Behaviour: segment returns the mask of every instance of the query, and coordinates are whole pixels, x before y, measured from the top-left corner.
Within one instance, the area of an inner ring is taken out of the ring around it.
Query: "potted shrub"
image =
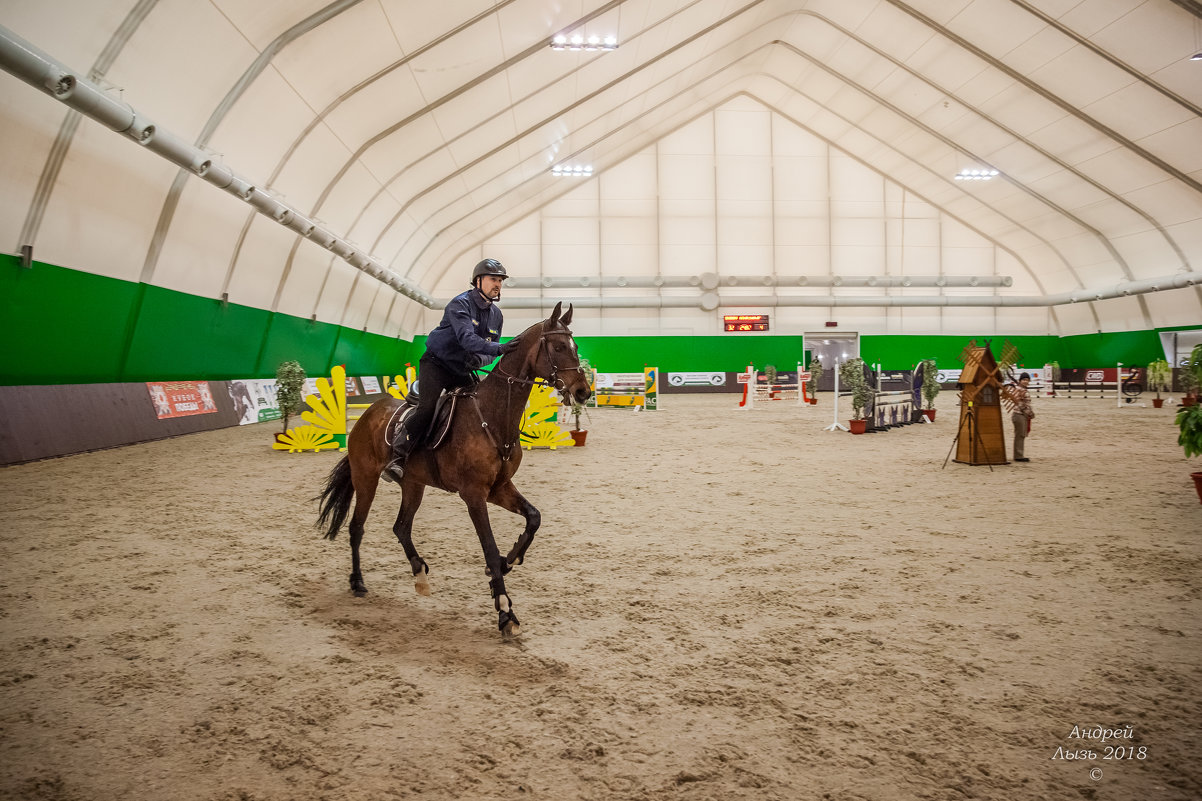
[[[1186,360],[1179,373],[1178,379],[1182,390],[1185,394],[1182,404],[1186,406],[1196,405],[1200,386],[1202,382],[1202,342],[1193,348],[1190,355]]]
[[[815,358],[810,362],[809,371],[812,377],[808,383],[809,395],[808,400],[810,404],[815,405],[817,404],[816,394],[819,381],[824,372],[824,368],[819,358]]]
[[[764,374],[765,382],[770,398],[776,399],[777,393],[774,386],[777,380],[778,374],[776,367],[771,364],[765,366]]]
[[[571,403],[571,413],[574,419],[574,428],[568,432],[572,438],[575,446],[584,446],[585,444],[588,431],[581,428],[580,421],[580,415],[583,411],[587,415],[584,404],[574,401]]]
[[[1176,423],[1179,428],[1178,444],[1183,447],[1186,457],[1202,455],[1202,405],[1196,404],[1184,406],[1177,412]],[[1191,473],[1201,503],[1202,501],[1202,470]]]
[[[1156,392],[1156,397],[1153,401],[1154,408],[1162,408],[1163,400],[1160,396],[1160,391],[1169,391],[1172,381],[1172,371],[1166,359],[1158,359],[1149,363],[1147,367],[1147,376],[1148,388]]]
[[[934,402],[941,389],[938,379],[936,363],[935,359],[927,359],[922,361],[923,369],[922,395],[926,405],[924,412],[929,420],[933,422],[935,418]]]
[[[575,446],[584,446],[585,444],[588,431],[581,428],[580,421],[580,416],[582,412],[587,416],[587,411],[582,403],[577,402],[573,399],[571,403],[571,413],[574,419],[574,428],[568,432],[572,438]],[[580,364],[585,373],[591,376],[591,368],[587,359],[580,359]]]
[[[277,392],[276,399],[282,417],[283,425],[282,433],[287,433],[290,416],[299,414],[304,408],[303,389],[307,374],[298,362],[291,360],[282,363],[278,366],[276,376]]]
[[[864,377],[864,361],[860,358],[853,358],[839,366],[839,372],[840,384],[848,389],[852,394],[853,416],[849,423],[851,434],[865,434],[867,422],[863,417],[863,411],[872,396],[872,389]]]

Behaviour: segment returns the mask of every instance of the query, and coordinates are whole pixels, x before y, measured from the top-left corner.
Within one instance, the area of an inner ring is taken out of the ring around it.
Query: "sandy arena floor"
[[[0,469],[0,799],[131,800],[623,799],[1196,799],[1202,796],[1202,510],[1176,437],[1172,408],[1117,407],[1102,401],[1039,401],[1026,464],[996,468],[943,465],[955,433],[955,392],[943,392],[936,423],[859,437],[822,430],[833,419],[829,393],[815,409],[786,404],[741,413],[733,396],[666,396],[658,413],[593,410],[587,448],[527,453],[516,483],[544,515],[527,561],[507,578],[524,634],[507,642],[497,632],[478,542],[459,498],[431,490],[415,525],[415,544],[431,567],[432,598],[418,597],[391,527],[400,492],[386,484],[369,520],[363,560],[370,595],[356,600],[347,590],[348,540],[324,541],[314,529],[314,496],[338,454],[286,455],[268,449],[275,424],[263,424]],[[521,530],[520,519],[497,509],[492,518],[503,551]],[[1094,726],[1131,732],[1106,743]]]

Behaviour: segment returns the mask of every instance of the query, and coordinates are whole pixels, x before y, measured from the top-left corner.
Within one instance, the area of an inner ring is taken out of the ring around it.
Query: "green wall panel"
[[[120,381],[130,382],[162,380],[215,380],[233,377],[250,377],[247,370],[255,363],[264,328],[270,316],[264,311],[147,285],[127,349],[127,357]]]
[[[0,383],[7,385],[28,385],[114,382],[120,371],[128,333],[140,293],[139,285],[36,262],[31,269],[22,268],[17,257],[0,253],[0,335],[3,339],[3,354],[0,358]]]
[[[1064,357],[1060,359],[1060,367],[1108,367],[1120,362],[1128,366],[1145,366],[1151,361],[1164,356],[1163,350],[1157,330],[1129,332],[1103,333],[1063,337],[1060,341]]]
[[[329,375],[329,371],[335,363],[332,359],[339,327],[281,314],[273,314],[269,322],[260,353],[256,360],[255,375],[259,377],[273,377],[279,364],[285,361],[294,360],[301,364],[307,375],[312,377]]]
[[[957,369],[961,363],[960,355],[969,342],[975,340],[979,347],[988,343],[995,357],[999,357],[1007,340],[1021,353],[1017,364],[1028,367],[1041,367],[1057,358],[1059,338],[1054,336],[1013,336],[1009,337],[963,336],[888,336],[866,335],[861,337],[860,350],[861,356],[870,363],[880,363],[885,370],[910,369],[923,359],[935,359],[938,366],[944,369]]]
[[[410,354],[414,347],[412,343],[361,331],[353,331],[342,327],[338,337],[330,365],[345,364],[348,375],[356,376],[367,375],[387,375],[392,376],[403,374],[405,363],[411,361]]]
[[[802,336],[728,336],[670,337],[637,336],[633,337],[576,337],[580,354],[588,359],[593,367],[603,372],[640,372],[644,366],[654,366],[665,372],[704,371],[742,371],[749,363],[761,368],[770,363],[782,371],[792,369],[802,358]]]
[[[396,375],[413,356],[415,345],[406,341],[137,283],[103,277],[38,262],[24,270],[16,256],[0,255],[0,321],[6,349],[0,367],[0,385],[36,385],[273,377],[278,363],[295,358],[310,376],[327,375],[334,364],[346,364],[351,375]]]
[[[282,360],[297,359],[310,376],[328,375],[334,364],[345,364],[350,375],[397,375],[408,362],[416,365],[425,348],[425,335],[409,342],[352,329],[190,295],[158,287],[113,279],[37,262],[29,269],[21,269],[18,257],[0,254],[0,331],[5,345],[0,363],[0,385],[35,385],[170,380],[271,377]],[[717,336],[677,337],[578,337],[580,353],[605,372],[638,372],[647,364],[668,371],[741,371],[749,363],[786,370],[802,358],[802,336]],[[996,355],[1008,338],[1021,352],[1020,364],[1035,368],[1055,359],[1063,367],[1103,367],[1115,364],[1144,365],[1162,355],[1158,330],[1062,337],[1046,336],[974,337],[979,345],[990,339]],[[861,339],[861,355],[891,370],[909,369],[918,359],[933,358],[943,367],[954,368],[970,336],[865,335]]]

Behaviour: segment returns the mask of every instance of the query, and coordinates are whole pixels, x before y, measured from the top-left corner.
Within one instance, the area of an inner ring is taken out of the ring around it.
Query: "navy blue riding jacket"
[[[448,368],[464,376],[488,364],[501,353],[499,339],[501,335],[503,316],[499,308],[476,289],[472,288],[458,295],[447,304],[441,322],[429,335],[425,351],[436,358]]]

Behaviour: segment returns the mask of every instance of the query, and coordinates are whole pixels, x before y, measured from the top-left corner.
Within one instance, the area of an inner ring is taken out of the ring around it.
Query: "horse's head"
[[[529,373],[542,378],[559,391],[566,402],[584,403],[592,394],[587,375],[581,367],[576,343],[568,326],[574,313],[571,305],[561,317],[562,303],[557,303],[549,318],[534,326],[522,335],[523,341],[528,336],[537,341],[537,346],[533,341],[527,351],[526,364]]]

